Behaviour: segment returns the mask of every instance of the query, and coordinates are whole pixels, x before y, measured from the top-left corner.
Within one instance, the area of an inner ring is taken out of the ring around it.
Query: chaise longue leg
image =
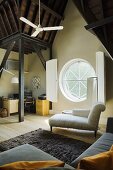
[[[50,126],[50,130],[52,133],[52,126]]]
[[[96,139],[97,134],[97,130],[93,132],[95,133],[94,134],[94,135]]]

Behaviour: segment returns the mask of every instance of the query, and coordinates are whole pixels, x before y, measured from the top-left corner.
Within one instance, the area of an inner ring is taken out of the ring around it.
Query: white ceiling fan
[[[30,21],[23,17],[20,17],[20,20],[24,22],[29,25],[35,29],[35,32],[30,36],[35,37],[41,32],[44,31],[49,31],[58,30],[62,30],[63,28],[63,26],[59,26],[49,27],[42,27],[40,23],[40,0],[39,1],[39,22],[38,26],[37,26]]]

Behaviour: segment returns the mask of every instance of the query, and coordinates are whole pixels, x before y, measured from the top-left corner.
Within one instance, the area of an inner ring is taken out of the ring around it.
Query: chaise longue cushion
[[[89,130],[91,129],[92,131],[93,127],[92,126],[88,124],[88,119],[85,117],[81,117],[68,114],[56,114],[50,118],[49,121],[50,126],[57,127],[73,128],[80,129]]]

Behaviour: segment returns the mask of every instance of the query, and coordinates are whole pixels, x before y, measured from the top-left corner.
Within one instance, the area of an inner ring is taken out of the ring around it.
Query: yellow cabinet
[[[49,101],[47,100],[36,100],[36,113],[40,115],[44,115],[42,116],[47,115],[49,114]]]

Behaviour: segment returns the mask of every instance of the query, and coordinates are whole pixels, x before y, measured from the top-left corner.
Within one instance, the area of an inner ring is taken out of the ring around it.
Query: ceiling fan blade
[[[52,27],[43,27],[43,31],[47,31],[58,30],[62,30],[63,28],[63,26],[56,26]]]
[[[30,36],[35,37],[39,34],[39,33],[43,31],[43,28],[37,27],[35,32]]]
[[[25,18],[24,17],[20,17],[20,20],[27,24],[36,29],[37,27],[37,26]]]
[[[32,37],[36,37],[41,31],[42,30],[37,30],[30,36]]]

